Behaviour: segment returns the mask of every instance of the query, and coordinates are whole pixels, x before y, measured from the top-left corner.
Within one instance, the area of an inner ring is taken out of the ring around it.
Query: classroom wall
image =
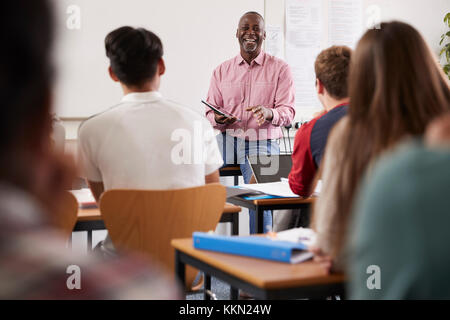
[[[431,0],[427,1],[419,0],[362,0],[364,12],[370,5],[376,5],[380,7],[381,20],[385,21],[395,19],[404,21],[409,23],[416,27],[423,35],[437,57],[438,56],[440,35],[446,30],[443,20],[444,14],[450,11],[450,0]],[[252,9],[252,3],[256,5],[256,10],[263,11],[265,16],[267,25],[271,25],[285,27],[285,1],[281,0],[264,0],[263,7],[261,7],[261,1],[249,0],[245,2],[245,9]],[[66,135],[68,139],[76,139],[78,127],[81,119],[67,119],[63,122],[66,129]],[[311,116],[311,110],[300,110],[297,110],[296,121],[301,121],[308,120]],[[323,2],[324,14],[324,30],[328,30],[327,25],[328,12],[327,7],[330,0],[316,0]],[[106,75],[103,75],[101,80],[96,79],[96,86],[100,87],[105,86],[113,87]],[[75,1],[58,0],[60,8],[66,8],[68,4],[78,2],[82,4],[83,1]],[[120,89],[116,86],[114,90],[109,89],[113,99],[120,99]],[[328,36],[326,31],[322,38],[322,48],[328,47]],[[227,43],[236,42],[232,35],[225,36],[221,34],[221,36],[226,38]],[[176,77],[176,71],[172,69],[166,77]],[[107,67],[106,58],[101,65],[102,72]],[[234,28],[231,24],[228,26],[214,26],[214,28]],[[103,55],[101,43],[94,47],[101,51],[100,55]],[[179,26],[168,23],[168,28],[178,28]],[[369,16],[365,13],[364,24]],[[85,52],[80,58],[87,58]],[[106,101],[104,104],[105,108],[109,105]],[[231,7],[236,4],[228,2]],[[105,11],[106,16],[112,14]],[[169,95],[173,90],[177,89],[169,89]],[[176,85],[181,86],[180,83],[174,82]],[[220,62],[214,60],[214,64]],[[211,61],[211,69],[213,69],[213,65]],[[214,2],[219,0],[208,0]],[[102,22],[101,17],[98,23]],[[79,95],[84,99],[83,94]],[[284,56],[284,46],[282,50]]]
[[[363,21],[364,26],[366,25],[369,15],[366,11],[369,6],[376,5],[380,8],[381,21],[400,20],[408,23],[414,26],[422,34],[434,53],[438,60],[440,36],[447,30],[443,20],[445,13],[450,12],[450,0],[431,0],[427,1],[421,0],[362,0],[363,4],[363,12],[364,16]],[[285,1],[275,0],[265,0],[266,25],[277,25],[285,28]],[[322,39],[322,49],[328,47],[328,36],[327,32],[328,28],[328,9],[329,2],[334,0],[316,0],[322,1],[324,10],[324,23],[323,27],[324,33]],[[296,121],[303,121],[311,119],[313,111],[308,109],[308,110],[297,109]]]
[[[239,53],[239,46],[235,38],[236,26],[240,16],[245,12],[251,10],[264,11],[264,0],[229,0],[225,1],[197,0],[184,1],[176,0],[94,0],[54,0],[57,22],[56,61],[58,68],[55,95],[55,105],[59,116],[66,118],[85,118],[96,114],[118,103],[122,96],[121,87],[110,79],[107,71],[109,64],[105,54],[104,39],[109,32],[124,25],[146,28],[154,32],[161,38],[164,48],[164,59],[166,63],[166,72],[162,79],[160,91],[165,96],[200,112],[204,112],[204,107],[200,102],[206,95],[213,70],[219,63]]]

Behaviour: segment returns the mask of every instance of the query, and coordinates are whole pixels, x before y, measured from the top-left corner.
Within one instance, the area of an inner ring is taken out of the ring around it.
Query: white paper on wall
[[[267,53],[272,55],[281,59],[284,59],[283,48],[284,37],[282,28],[281,26],[267,25],[266,28],[266,33],[265,50]]]
[[[322,24],[323,14],[322,1],[312,0],[286,0],[286,60],[290,66],[293,74],[296,91],[296,107],[298,108],[314,110],[321,107],[315,91],[315,81],[314,62],[320,50],[321,42],[323,31]]]
[[[329,31],[329,45],[346,45],[354,49],[363,32],[363,17],[362,0],[329,0],[329,21],[328,25]]]

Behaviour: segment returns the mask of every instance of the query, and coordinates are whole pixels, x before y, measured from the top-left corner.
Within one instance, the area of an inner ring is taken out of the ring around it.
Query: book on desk
[[[83,209],[87,209],[98,208],[97,202],[96,201],[90,189],[85,188],[85,189],[76,190],[72,190],[70,191],[75,197],[76,198],[80,208]]]
[[[196,249],[206,250],[238,255],[270,260],[293,264],[305,261],[313,257],[313,253],[309,252],[307,242],[297,241],[290,241],[286,239],[272,239],[268,237],[260,236],[227,236],[198,232],[194,232],[193,237],[193,244]]]

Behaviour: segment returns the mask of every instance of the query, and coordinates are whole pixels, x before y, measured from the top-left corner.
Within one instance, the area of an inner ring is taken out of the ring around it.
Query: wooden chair
[[[77,200],[73,194],[69,192],[65,192],[63,197],[63,201],[61,201],[61,206],[58,214],[52,216],[51,219],[53,224],[65,237],[67,240],[70,237],[77,221],[77,218],[79,207]]]
[[[128,252],[132,251],[141,253],[159,262],[172,274],[174,269],[174,249],[170,244],[172,239],[191,237],[194,231],[207,231],[215,229],[223,213],[226,197],[226,188],[219,184],[209,184],[204,186],[186,189],[157,191],[149,190],[111,190],[104,193],[100,200],[100,210],[107,229],[115,247],[119,251]],[[198,271],[192,268],[186,270],[186,287],[190,289]]]

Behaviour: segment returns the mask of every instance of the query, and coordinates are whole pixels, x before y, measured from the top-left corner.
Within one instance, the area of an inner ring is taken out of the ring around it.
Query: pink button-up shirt
[[[240,137],[252,141],[256,140],[275,139],[282,137],[281,127],[291,124],[295,116],[295,92],[292,75],[289,66],[283,61],[268,54],[261,52],[255,60],[249,65],[240,55],[225,62],[215,69],[212,78],[207,100],[211,104],[226,112],[234,115],[243,121],[230,125],[223,125],[215,122],[213,111],[206,107],[206,115],[213,127],[232,136]],[[263,106],[273,109],[273,118],[271,122],[267,121],[259,127],[252,112],[246,111],[246,107]]]

